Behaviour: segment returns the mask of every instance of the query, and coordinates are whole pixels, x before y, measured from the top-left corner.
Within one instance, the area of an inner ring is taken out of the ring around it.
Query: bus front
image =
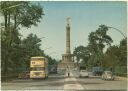
[[[44,58],[38,58],[40,57],[36,58],[31,58],[30,66],[31,68],[30,74],[30,78],[34,78],[32,79],[37,78],[45,78],[46,77],[45,70],[45,62]]]

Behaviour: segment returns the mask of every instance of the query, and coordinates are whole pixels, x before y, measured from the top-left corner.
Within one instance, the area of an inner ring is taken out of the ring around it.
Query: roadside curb
[[[127,77],[122,77],[116,76],[115,79],[120,80],[127,80]]]

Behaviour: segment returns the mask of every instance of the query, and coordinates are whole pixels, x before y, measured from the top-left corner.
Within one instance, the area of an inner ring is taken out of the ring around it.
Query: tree
[[[104,55],[103,64],[104,67],[111,68],[109,67],[113,68],[117,65],[119,64],[119,59],[120,51],[118,46],[112,45],[114,46],[111,46],[109,47]]]
[[[45,54],[44,56],[48,59],[48,63],[51,67],[52,66],[57,64],[57,61],[48,55]]]
[[[38,4],[39,5],[32,4],[31,2],[19,1],[9,2],[11,1],[5,1],[0,3],[1,12],[4,17],[5,31],[6,29],[6,28],[10,26],[11,22],[12,21],[14,28],[14,29],[18,29],[21,24],[22,27],[26,27],[29,28],[33,25],[35,25],[36,26],[39,21],[40,23],[40,20],[44,14],[42,7]],[[16,7],[11,7],[14,6]]]
[[[120,42],[120,44],[115,46],[115,45],[109,47],[105,53],[104,55],[103,62],[103,66],[107,68],[112,68],[115,72],[116,73],[120,74],[121,75],[122,75],[127,72],[127,46],[126,48],[127,44],[126,39],[122,39]]]
[[[2,75],[5,74],[3,75],[8,75],[5,73],[11,72],[15,72],[15,70],[20,64],[20,56],[21,52],[19,52],[20,50],[20,46],[19,46],[21,42],[18,31],[13,32],[15,31],[11,28],[10,29],[5,31],[6,30],[2,30],[1,33],[1,54],[2,52],[1,56],[2,62],[1,60]]]
[[[77,46],[73,52],[73,55],[76,57],[77,63],[81,60],[80,59],[84,60],[82,61],[86,63],[87,63],[87,62],[89,58],[90,54],[87,47],[82,46],[78,46],[78,48]]]
[[[40,45],[41,39],[37,37],[37,36],[33,34],[29,34],[28,37],[23,39],[21,44],[22,46],[23,51],[22,49],[22,51],[24,56],[24,60],[26,64],[26,67],[29,67],[30,59],[30,57],[35,56],[43,56],[44,54],[43,50],[40,49],[41,43]]]
[[[127,38],[123,39],[120,41],[119,50],[120,48],[120,57],[119,55],[120,59],[119,57],[120,63],[120,65],[123,66],[127,66]]]
[[[30,66],[30,58],[36,56],[43,56],[47,58],[48,59],[48,63],[49,65],[53,65],[56,64],[56,60],[52,58],[48,55],[44,54],[44,50],[41,50],[40,45],[41,47],[41,39],[37,37],[37,35],[30,33],[32,34],[30,34],[25,38],[21,41],[21,47],[22,51],[21,49],[22,56],[21,54],[22,58],[21,62],[23,62],[23,63],[22,67],[26,67],[27,70]]]
[[[93,65],[102,66],[103,51],[103,50],[107,44],[108,45],[110,46],[113,41],[109,35],[107,35],[108,27],[107,27],[104,25],[100,25],[99,27],[95,32],[91,32],[88,39],[89,40],[89,44],[88,47],[91,53],[91,58],[93,55],[93,59],[95,60],[89,60],[92,61],[96,61],[92,63],[97,63]]]
[[[16,1],[12,2],[8,1],[3,1],[1,2],[0,3],[0,12],[3,17],[4,17],[4,21],[2,22],[4,29],[3,31],[2,29],[1,44],[2,44],[1,47],[2,65],[2,75],[8,75],[8,72],[16,72],[17,67],[18,67],[25,64],[24,63],[22,60],[25,58],[21,55],[23,55],[25,51],[26,52],[23,47],[21,43],[20,35],[18,31],[21,27],[25,27],[29,28],[33,25],[35,25],[36,26],[39,21],[40,23],[40,20],[44,14],[43,15],[43,10],[41,6],[40,5],[36,5],[30,2]]]

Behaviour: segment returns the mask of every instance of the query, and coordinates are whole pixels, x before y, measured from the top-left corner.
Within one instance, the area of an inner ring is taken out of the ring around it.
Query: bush
[[[126,77],[127,75],[127,67],[125,66],[118,66],[114,68],[114,74],[118,76],[122,76]]]

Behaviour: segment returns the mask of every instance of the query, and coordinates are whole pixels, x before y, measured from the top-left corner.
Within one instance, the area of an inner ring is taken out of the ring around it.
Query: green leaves
[[[110,67],[114,69],[115,73],[117,73],[121,75],[122,75],[127,72],[127,42],[126,41],[128,40],[124,39],[122,40],[121,40],[119,45],[114,45],[109,47],[104,55],[103,62],[104,67],[110,68]]]
[[[5,30],[0,31],[2,32],[1,41],[1,54],[2,52],[1,57],[2,55],[1,60],[1,62],[2,66],[1,64],[2,71],[2,75],[5,74],[3,75],[8,75],[5,73],[11,72],[15,72],[15,70],[19,65],[20,67],[20,59],[21,61],[20,57],[21,53],[20,50],[20,46],[19,46],[21,42],[20,37],[19,39],[19,34],[17,30],[13,30],[13,28],[9,28],[11,29],[5,31]]]
[[[2,75],[9,75],[8,73],[16,72],[17,74],[17,70],[15,70],[19,67],[28,67],[29,69],[29,58],[32,56],[38,56],[43,55],[43,51],[40,48],[41,43],[40,45],[41,40],[36,35],[30,34],[27,39],[21,40],[21,36],[18,31],[20,28],[25,27],[29,28],[34,25],[35,26],[37,26],[38,22],[40,22],[40,18],[41,19],[43,14],[43,10],[41,6],[34,4],[30,2],[20,1],[1,1],[0,4],[0,12],[4,20],[2,23],[4,28],[5,29],[1,31],[2,35],[1,36],[1,49],[2,59],[1,63],[2,69]]]
[[[92,55],[91,57],[95,58],[92,60],[96,62],[92,62],[95,64],[96,66],[96,64],[100,66],[101,65],[102,65],[103,51],[106,45],[109,45],[110,46],[113,41],[109,35],[107,35],[108,27],[104,25],[100,25],[98,29],[94,32],[91,32],[88,39],[89,41],[89,45],[88,46],[90,51]]]
[[[79,62],[81,58],[83,61],[83,62],[87,62],[90,55],[90,53],[87,47],[82,46],[78,46],[78,48],[77,46],[73,52],[73,54],[76,58],[78,63]]]
[[[37,23],[41,21],[39,20],[43,17],[41,16],[44,15],[43,11],[41,7],[42,6],[37,5],[39,6],[36,5],[28,4],[28,6],[25,6],[23,10],[21,10],[21,14],[23,14],[18,17],[19,21],[19,22],[23,27],[27,27],[30,28],[31,26],[32,25],[37,26]]]
[[[0,4],[0,6],[1,10],[0,10],[5,19],[5,26],[6,28],[8,23],[9,25],[11,21],[14,25],[14,28],[19,28],[19,24],[20,25],[23,27],[25,27],[30,28],[32,25],[37,26],[37,23],[41,21],[40,20],[44,14],[42,7],[38,4],[38,5],[30,3],[32,2],[18,1],[12,1],[14,2],[6,1],[2,1]]]
[[[88,37],[89,43],[87,46],[88,47],[78,46],[76,49],[75,47],[74,54],[77,58],[77,62],[78,61],[81,59],[85,60],[86,63],[85,64],[89,66],[101,66],[103,64],[103,60],[102,62],[104,55],[103,51],[106,46],[108,45],[110,46],[113,41],[111,37],[108,35],[107,36],[108,27],[104,25],[100,25],[98,29],[94,32],[91,32]]]

